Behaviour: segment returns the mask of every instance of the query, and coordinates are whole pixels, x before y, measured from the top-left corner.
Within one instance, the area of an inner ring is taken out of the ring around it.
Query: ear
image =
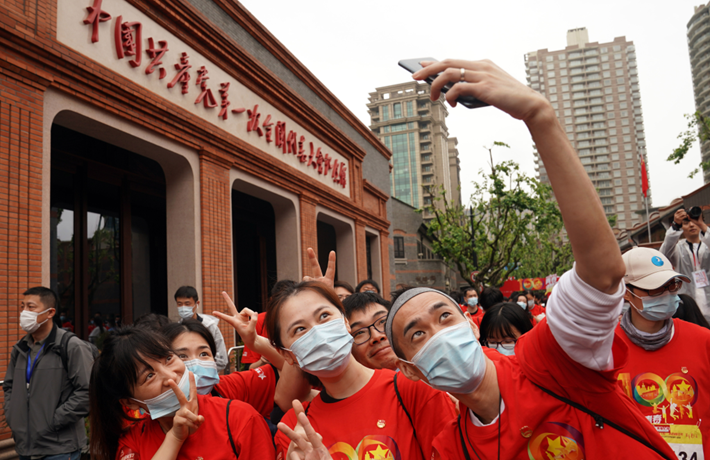
[[[56,313],[56,308],[52,307],[54,308],[51,308],[47,316],[47,318],[51,320],[55,315]]]
[[[344,317],[344,321],[348,334],[351,334],[352,332],[351,326],[350,326],[348,318]]]
[[[119,400],[119,402],[123,406],[135,411],[140,409],[147,410],[147,409],[144,405],[140,404],[133,400],[129,398],[123,398]]]
[[[294,366],[299,367],[296,359],[292,352],[278,348],[276,348],[276,350],[284,359],[288,364]]]
[[[414,381],[418,381],[424,379],[423,375],[419,369],[415,366],[409,363],[402,360],[403,359],[398,359],[397,363],[400,370],[408,379]]]

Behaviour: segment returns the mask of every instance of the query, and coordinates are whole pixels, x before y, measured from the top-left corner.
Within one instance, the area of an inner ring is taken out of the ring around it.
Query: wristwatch
[[[671,227],[676,231],[678,231],[682,229],[682,225],[678,225],[675,221],[676,220],[672,220],[671,223]]]

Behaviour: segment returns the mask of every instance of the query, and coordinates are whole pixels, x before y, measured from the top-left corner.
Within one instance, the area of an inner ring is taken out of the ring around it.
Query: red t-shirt
[[[483,309],[479,306],[475,314],[472,314],[471,317],[476,325],[480,328],[480,325],[484,315],[484,313]],[[463,310],[466,311],[468,310]]]
[[[233,460],[234,454],[229,439],[226,420],[227,399],[198,395],[199,414],[204,416],[205,420],[198,430],[185,440],[177,457],[180,460],[194,460],[198,458]],[[229,413],[229,425],[236,450],[241,460],[251,459],[258,460],[274,458],[274,450],[269,430],[263,417],[247,404],[232,400]],[[151,460],[158,450],[166,437],[157,421],[147,419],[137,423],[120,437],[116,460]]]
[[[412,426],[397,398],[394,386],[395,372],[385,369],[375,370],[371,379],[362,389],[352,396],[343,400],[327,403],[322,400],[323,393],[314,398],[307,410],[307,415],[314,428],[323,438],[323,442],[334,459],[365,459],[374,458],[412,460],[423,459],[417,439],[427,460],[431,457],[431,442],[444,424],[455,417],[453,406],[445,393],[434,390],[422,382],[413,382],[400,373],[397,378],[397,385],[404,404],[415,425],[417,438],[414,437]],[[291,440],[279,431],[276,435],[275,440],[278,460],[283,460]],[[292,408],[280,421],[293,428],[297,422]]]
[[[515,356],[501,358],[494,362],[501,395],[505,405],[500,421],[500,458],[534,460],[563,459],[567,460],[654,459],[661,458],[646,447],[609,426],[599,429],[591,417],[548,395],[533,384],[535,382],[551,391],[586,407],[645,439],[670,458],[675,458],[669,447],[616,385],[616,375],[618,368],[603,372],[593,371],[572,360],[556,342],[545,319],[536,328],[522,336],[517,343]],[[498,444],[498,422],[483,427],[475,427],[470,418],[470,410],[462,411],[460,423],[470,457],[476,459],[476,453],[482,458],[497,458]],[[454,420],[434,440],[434,459],[464,460],[458,421]],[[614,362],[623,365],[627,356],[626,346],[618,337],[613,344]]]
[[[631,342],[621,327],[617,328],[616,333],[629,347],[629,359],[620,371],[618,381],[624,393],[635,402],[639,410],[669,443],[680,459],[703,458],[710,460],[710,397],[707,392],[710,388],[710,330],[675,318],[673,336],[669,343],[656,351],[647,351]]]
[[[244,363],[251,364],[257,362],[261,357],[261,355],[245,346],[242,353],[241,362]],[[258,314],[256,329],[257,334],[263,337],[268,337],[265,327],[265,317],[267,313],[263,312]]]
[[[224,398],[242,401],[250,405],[264,417],[269,418],[274,404],[274,397],[277,380],[277,373],[271,363],[257,368],[241,372],[236,372],[226,375],[220,376],[220,383],[213,388]]]

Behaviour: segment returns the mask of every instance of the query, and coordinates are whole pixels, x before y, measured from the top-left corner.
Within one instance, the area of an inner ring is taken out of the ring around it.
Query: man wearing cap
[[[690,281],[688,277],[674,271],[669,260],[658,251],[647,248],[635,248],[622,255],[627,269],[624,279],[627,288],[624,298],[631,306],[623,316],[616,332],[629,347],[629,358],[618,375],[619,383],[625,393],[636,403],[638,408],[674,450],[679,459],[710,459],[710,396],[708,392],[710,381],[710,330],[672,317],[681,302],[678,293],[683,284]]]
[[[595,190],[549,103],[544,97],[521,84],[489,61],[446,61],[426,65],[414,75],[415,79],[435,78],[431,90],[432,100],[438,99],[443,84],[455,83],[445,96],[451,102],[464,95],[480,99],[526,123],[544,163],[559,205],[575,258],[575,267],[561,277],[548,302],[546,318],[517,340],[514,357],[487,358],[457,304],[447,296],[427,288],[414,288],[395,294],[385,329],[390,343],[399,358],[399,370],[411,380],[423,380],[436,389],[449,392],[460,401],[460,417],[442,430],[434,442],[434,458],[463,460],[478,459],[643,459],[676,458],[672,450],[618,386],[616,375],[627,359],[628,347],[615,333],[623,302],[625,268],[617,243]]]

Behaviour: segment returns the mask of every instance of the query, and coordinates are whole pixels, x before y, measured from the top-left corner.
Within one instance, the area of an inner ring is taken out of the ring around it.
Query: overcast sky
[[[699,2],[687,0],[644,2],[625,0],[585,2],[569,1],[480,1],[438,2],[415,0],[365,0],[349,3],[320,0],[242,0],[243,4],[318,78],[357,116],[369,127],[367,110],[368,94],[377,87],[408,81],[410,75],[396,64],[401,59],[431,56],[436,58],[491,59],[521,81],[525,81],[524,54],[539,49],[559,50],[566,46],[566,30],[586,26],[591,42],[608,42],[622,35],[636,44],[641,96],[647,143],[653,206],[663,206],[703,185],[701,175],[689,180],[687,175],[701,160],[697,146],[679,166],[664,161],[678,144],[677,135],[687,126],[683,115],[695,111],[685,28]],[[487,154],[483,147],[500,140],[512,148],[498,151],[496,159],[513,159],[534,175],[531,137],[523,124],[490,107],[470,110],[460,106],[450,111],[447,121],[450,135],[458,138],[462,172],[462,198],[467,202],[480,168],[486,166]]]

